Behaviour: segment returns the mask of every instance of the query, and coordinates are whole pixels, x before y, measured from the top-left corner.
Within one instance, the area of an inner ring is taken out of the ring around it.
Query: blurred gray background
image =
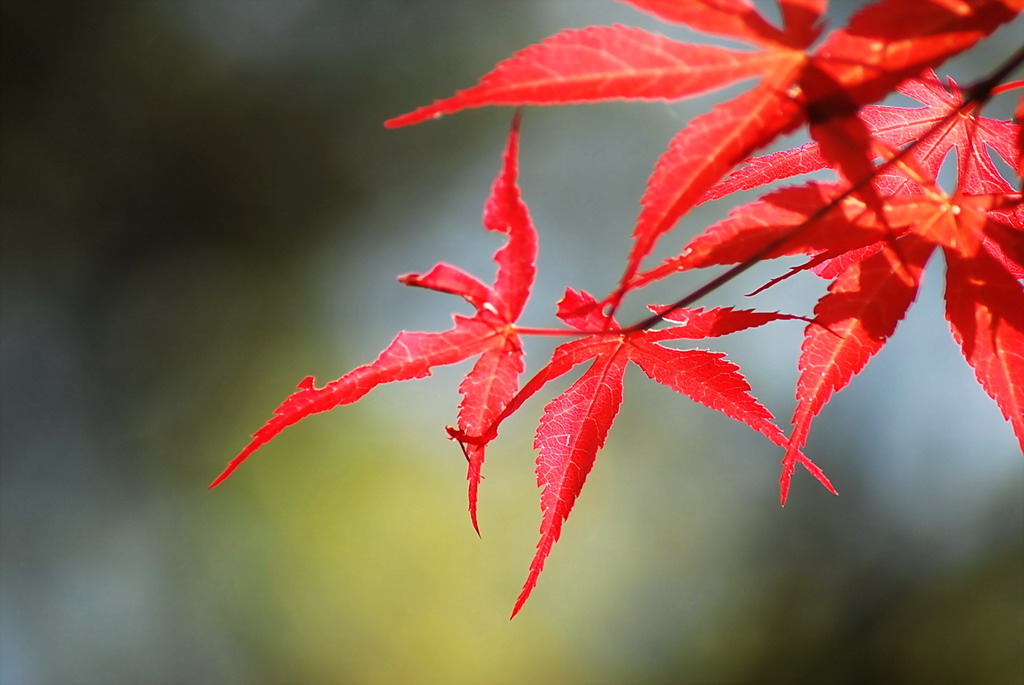
[[[463,302],[401,285],[393,277],[447,260],[490,280],[498,239],[479,226],[482,203],[497,169],[511,111],[475,110],[409,129],[386,131],[381,121],[473,83],[497,61],[561,28],[622,22],[685,39],[693,36],[608,0],[260,0],[2,1],[2,172],[0,572],[0,684],[155,683],[1022,683],[1024,671],[1024,464],[1010,429],[963,362],[942,317],[942,260],[932,262],[921,296],[887,348],[819,417],[807,449],[841,491],[836,499],[799,471],[787,508],[777,506],[778,450],[752,431],[629,373],[624,409],[529,603],[513,623],[506,620],[532,557],[540,517],[531,434],[544,404],[568,379],[510,419],[489,455],[481,503],[482,540],[474,536],[465,509],[465,461],[441,428],[455,418],[462,365],[423,381],[381,387],[360,404],[307,420],[279,437],[212,494],[205,487],[302,377],[328,380],[374,358],[398,330],[442,330]],[[523,124],[522,187],[540,233],[540,274],[524,324],[551,326],[554,303],[567,285],[605,294],[618,278],[647,173],[673,133],[722,93],[681,103],[530,109]],[[708,343],[731,354],[784,428],[792,411],[801,326],[782,323]],[[786,267],[774,262],[702,302],[809,313],[825,284],[809,275],[746,302],[742,296]],[[943,71],[967,83],[1010,53],[1022,35],[1019,21]],[[664,244],[663,256],[728,210],[728,200],[695,211]],[[674,300],[710,274],[667,282],[650,300]],[[527,349],[535,371],[554,343],[540,340]],[[1006,96],[986,113],[1007,119],[1013,102]],[[839,2],[830,17],[839,21],[858,5]],[[644,303],[637,300],[622,317],[637,317]]]

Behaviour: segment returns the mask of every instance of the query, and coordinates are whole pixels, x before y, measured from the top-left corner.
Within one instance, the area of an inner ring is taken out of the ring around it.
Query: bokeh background
[[[0,502],[0,681],[5,685],[151,683],[1024,683],[1024,464],[1009,427],[973,379],[942,320],[942,262],[932,263],[919,299],[887,348],[818,419],[808,450],[841,490],[837,500],[799,472],[787,508],[777,507],[778,450],[745,428],[629,373],[624,409],[530,601],[513,623],[506,620],[532,557],[540,516],[533,472],[532,431],[546,399],[536,399],[507,424],[489,455],[481,504],[482,540],[472,532],[465,509],[465,461],[441,429],[455,417],[462,367],[441,370],[430,380],[381,387],[360,404],[307,420],[264,449],[214,493],[205,486],[302,377],[329,380],[374,357],[399,329],[440,331],[463,305],[453,298],[400,286],[393,277],[447,260],[489,279],[499,239],[482,231],[479,211],[500,161],[510,110],[476,110],[406,130],[385,131],[382,120],[474,83],[495,61],[564,27],[621,22],[689,39],[690,35],[609,0],[258,0],[2,1],[1,299],[2,407]],[[686,102],[528,110],[524,124],[522,187],[541,235],[540,275],[524,323],[550,326],[554,303],[567,285],[607,293],[621,267],[645,177],[672,134],[722,94]],[[784,323],[712,342],[740,364],[763,402],[785,422],[790,414],[801,327]],[[743,295],[784,268],[775,263],[712,295],[705,305],[743,304],[807,314],[824,285],[810,275],[743,303]],[[1010,53],[1022,34],[1019,21],[944,70],[966,83]],[[727,208],[702,207],[665,244],[666,255]],[[650,299],[672,300],[708,276],[674,280]],[[552,343],[528,347],[530,368],[537,369]],[[1004,97],[987,114],[1007,119],[1013,103]],[[841,21],[858,3],[836,2],[830,17]]]

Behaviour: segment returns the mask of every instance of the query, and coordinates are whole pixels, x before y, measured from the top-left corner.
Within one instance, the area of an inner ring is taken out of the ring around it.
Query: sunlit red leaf
[[[953,249],[945,251],[947,264],[946,313],[955,338],[982,387],[996,401],[1003,415],[1011,424],[1024,452],[1024,286],[1004,270],[998,262],[981,249],[974,258],[966,259]]]
[[[999,220],[993,219],[991,212],[989,216],[990,220],[984,223],[982,230],[981,241],[986,249],[1014,279],[1024,279],[1024,205],[1020,204],[1009,214],[1010,222],[1006,224]]]
[[[665,321],[676,325],[649,331],[644,334],[644,340],[655,342],[684,339],[699,339],[722,336],[760,326],[775,321],[801,319],[796,316],[774,312],[760,312],[746,309],[738,310],[731,307],[721,307],[709,309],[697,308],[687,308],[671,309],[662,305],[652,305],[650,310],[661,313]]]
[[[521,342],[511,325],[522,310],[534,278],[536,251],[536,234],[516,184],[519,125],[519,116],[515,116],[506,147],[502,169],[492,187],[482,218],[486,228],[508,235],[508,241],[494,256],[499,268],[494,290],[456,267],[440,263],[425,275],[411,274],[399,278],[403,283],[461,296],[478,310],[473,317],[454,316],[455,327],[441,333],[400,333],[372,364],[365,365],[318,389],[310,376],[302,381],[297,390],[276,409],[273,416],[209,487],[215,487],[231,474],[243,461],[289,426],[310,415],[356,402],[380,384],[421,378],[430,375],[432,367],[456,363],[478,355],[482,355],[459,388],[463,396],[459,417],[460,429],[478,433],[494,419],[517,390],[523,355]],[[483,445],[468,448],[471,518],[477,530],[476,497],[484,454]]]
[[[965,101],[954,82],[947,91],[933,71],[929,70],[918,79],[909,80],[897,87],[898,91],[923,103],[926,107],[912,108],[873,105],[862,108],[859,116],[873,136],[895,149],[911,143],[916,144],[911,156],[924,170],[935,176],[950,150],[956,150],[958,171],[962,187],[974,193],[1000,192],[1010,189],[990,159],[989,149],[1007,164],[1015,167],[1019,152],[1015,140],[1022,130],[1020,125],[979,116],[974,113],[962,115],[956,114]],[[752,189],[764,184],[826,168],[827,163],[820,151],[818,143],[809,143],[801,147],[747,160],[747,164],[705,193],[699,203],[721,198],[734,192]]]
[[[730,169],[769,139],[794,127],[800,122],[799,108],[770,85],[761,85],[695,119],[672,140],[668,149],[658,161],[641,202],[642,207],[634,232],[634,242],[622,280],[623,287],[630,282],[658,239],[671,229],[709,187],[715,183]]]
[[[622,402],[622,379],[629,358],[620,347],[596,359],[588,371],[569,388],[546,406],[536,435],[535,446],[539,452],[536,469],[538,486],[543,488],[541,503],[543,515],[536,555],[531,564],[528,578],[512,612],[512,618],[518,613],[534,588],[553,544],[560,536],[563,524],[569,515],[592,467],[597,453],[604,444],[607,434]]]
[[[735,208],[726,219],[715,224],[690,241],[679,256],[668,259],[665,263],[642,276],[638,283],[653,281],[676,271],[713,265],[739,263],[756,256],[765,259],[797,254],[813,255],[828,251],[854,249],[880,240],[885,236],[875,217],[862,203],[851,197],[830,205],[839,195],[842,188],[834,184],[812,183],[804,186],[785,188],[765,196],[760,200]]]
[[[597,332],[593,335],[558,346],[550,363],[528,382],[510,405],[515,409],[544,385],[579,364],[592,360],[592,365],[576,383],[547,406],[534,443],[540,451],[537,464],[538,484],[545,488],[541,500],[543,515],[540,540],[527,580],[512,615],[518,613],[535,586],[546,559],[578,497],[622,401],[623,374],[628,362],[636,363],[648,377],[712,409],[744,423],[779,446],[787,446],[787,438],[773,422],[771,413],[750,394],[750,387],[736,365],[726,360],[723,354],[701,350],[680,350],[663,346],[665,341],[703,338],[724,335],[778,320],[797,318],[789,315],[727,308],[674,310],[664,315],[670,326],[657,330],[620,331],[614,321],[596,314],[595,301],[588,293],[568,290],[559,307],[567,322]],[[834,494],[834,488],[819,468],[797,450],[793,456]],[[583,320],[565,313],[581,310],[590,312]]]
[[[493,183],[490,195],[484,207],[483,224],[486,229],[507,235],[509,242],[494,255],[498,268],[495,281],[496,306],[507,321],[515,321],[521,314],[527,300],[536,275],[537,237],[528,209],[522,199],[517,181],[518,172],[519,130],[521,112],[517,112],[504,156],[503,169]]]
[[[518,389],[519,376],[524,371],[523,354],[519,340],[512,336],[506,336],[503,347],[493,347],[482,354],[470,372],[460,385],[459,390],[463,397],[459,410],[458,425],[464,430],[479,432],[493,422]],[[469,483],[469,510],[473,527],[479,534],[478,509],[478,494],[482,468],[485,458],[486,445],[464,445],[468,466],[467,479]]]
[[[780,500],[785,504],[799,449],[804,446],[813,420],[833,394],[846,386],[854,376],[862,370],[872,356],[878,352],[892,333],[916,295],[917,285],[909,285],[893,271],[891,255],[885,255],[887,248],[850,267],[830,286],[828,295],[822,298],[815,309],[815,323],[806,328],[799,364],[800,375],[797,384],[797,406],[793,419],[794,427],[783,465],[780,487]],[[899,240],[899,257],[912,275],[917,279],[934,247],[913,235]]]
[[[282,430],[308,416],[356,402],[380,384],[427,377],[434,366],[453,364],[480,353],[492,346],[503,343],[503,335],[495,326],[480,319],[455,316],[455,327],[442,333],[400,333],[391,344],[372,364],[359,367],[344,376],[321,387],[315,387],[313,377],[307,377],[298,386],[298,391],[289,396],[274,412],[274,417],[255,433],[252,440],[211,484],[211,488],[216,487],[256,450],[278,435]]]
[[[470,108],[497,105],[559,105],[592,103],[613,100],[661,101],[673,100],[724,87],[737,80],[754,77],[777,68],[785,56],[772,52],[742,52],[716,47],[682,43],[641,29],[619,26],[598,26],[563,31],[502,61],[475,86],[458,92],[453,96],[387,121],[387,127],[407,126]]]
[[[664,21],[682,24],[701,32],[740,40],[749,43],[770,46],[784,42],[784,34],[765,20],[747,0],[691,0],[687,3],[676,0],[621,0],[624,2],[653,15]]]

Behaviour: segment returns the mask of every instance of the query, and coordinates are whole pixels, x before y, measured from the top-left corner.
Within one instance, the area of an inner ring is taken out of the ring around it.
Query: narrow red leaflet
[[[1023,452],[1024,450],[1024,289],[1019,281],[1008,274],[995,259],[982,250],[971,259],[964,258],[957,251],[945,249],[947,263],[946,314],[954,336],[968,362],[973,368],[978,381],[998,405],[1003,415],[1011,424]]]
[[[566,391],[550,402],[545,408],[534,443],[539,452],[536,471],[538,486],[543,488],[541,503],[543,515],[536,555],[531,564],[528,578],[511,614],[511,619],[519,612],[535,586],[552,546],[560,536],[563,523],[568,517],[601,448],[622,401],[622,380],[629,357],[612,341],[607,352],[594,361],[590,369]]]
[[[493,256],[498,267],[495,279],[495,297],[489,306],[509,324],[517,320],[525,305],[536,273],[537,238],[528,209],[523,201],[517,184],[520,112],[514,117],[501,172],[495,180],[484,208],[483,223],[486,229],[507,235],[509,241]],[[480,432],[494,421],[518,390],[518,379],[524,368],[522,347],[518,336],[508,332],[504,346],[493,348],[483,355],[458,388],[463,396],[457,425],[464,431]],[[482,468],[486,455],[486,445],[463,445],[469,466],[467,470],[469,509],[472,524],[479,536],[478,495]]]
[[[779,180],[820,170],[826,168],[826,163],[819,151],[817,142],[809,142],[798,148],[782,151],[744,160],[746,165],[732,172],[729,176],[706,191],[694,205],[698,205],[725,197],[734,193],[752,189]]]
[[[780,485],[780,502],[785,505],[799,449],[805,445],[812,421],[832,395],[846,386],[854,376],[862,370],[872,356],[878,352],[892,333],[916,295],[917,285],[910,286],[893,271],[889,246],[879,252],[850,267],[830,286],[828,295],[821,299],[815,309],[815,320],[821,324],[811,324],[806,329],[799,365],[800,373],[797,384],[797,405],[793,419],[794,427],[784,459]],[[934,247],[912,235],[899,240],[900,257],[908,270],[917,280]]]
[[[426,377],[434,366],[452,364],[473,356],[502,341],[502,333],[493,325],[479,319],[455,316],[455,327],[442,333],[400,333],[391,344],[372,364],[359,367],[339,379],[319,388],[315,387],[313,377],[307,377],[298,386],[298,391],[289,396],[274,412],[274,417],[255,433],[251,442],[231,461],[227,467],[210,485],[211,490],[223,481],[256,450],[267,443],[287,427],[310,415],[356,402],[380,384]]]
[[[738,372],[738,368],[718,353],[674,350],[654,343],[676,339],[697,339],[725,335],[779,320],[793,320],[802,318],[786,314],[727,308],[708,309],[677,309],[664,314],[665,320],[683,325],[647,332],[643,339],[643,344],[631,349],[631,359],[639,365],[650,378],[669,386],[694,400],[743,423],[762,434],[775,444],[784,447],[788,445],[787,437],[773,422],[774,417],[749,393],[751,387]],[[794,456],[831,494],[839,494],[820,468],[800,451]],[[706,367],[703,375],[693,366],[695,362]],[[663,311],[664,306],[651,306],[652,311]]]
[[[523,353],[518,339],[510,336],[505,339],[505,345],[487,350],[479,359],[460,385],[459,390],[463,397],[459,410],[458,424],[461,429],[477,432],[481,431],[492,423],[518,390],[519,375],[524,371]],[[469,510],[472,524],[476,533],[480,533],[478,518],[478,494],[482,468],[485,458],[486,445],[464,445],[468,464],[467,479],[469,483]]]
[[[812,184],[782,189],[766,195],[762,199],[733,209],[727,218],[713,225],[689,242],[680,254],[638,278],[637,284],[642,285],[677,271],[714,265],[740,263],[759,255],[762,260],[798,254],[814,255],[828,251],[844,251],[864,246],[882,239],[885,235],[876,218],[861,202],[851,197],[843,199],[829,210],[829,206],[840,194],[843,187],[836,184]]]
[[[805,265],[810,270],[818,276],[822,278],[831,280],[836,278],[852,266],[881,251],[887,245],[882,240],[861,248],[855,248],[819,263],[817,256]]]
[[[784,33],[766,21],[747,0],[691,0],[687,3],[676,0],[621,0],[638,9],[649,13],[664,21],[682,24],[701,32],[736,39],[750,43],[768,46],[783,44],[785,40]]]
[[[991,233],[982,234],[981,240],[985,250],[994,258],[998,261],[1001,267],[1013,278],[1019,280],[1024,279],[1024,262],[1015,257],[1012,257],[1004,248],[1002,243],[997,242],[991,238]],[[1015,246],[1019,252],[1022,239],[1020,236],[1013,236],[1011,244]],[[1005,231],[1001,237],[1006,238],[1011,238],[1009,231]]]
[[[513,118],[512,130],[504,156],[503,169],[493,183],[490,195],[484,207],[483,224],[487,230],[508,235],[508,243],[493,256],[498,267],[495,282],[495,288],[500,314],[509,321],[515,321],[520,316],[528,298],[536,274],[537,236],[527,207],[521,197],[518,185],[518,157],[521,110]]]
[[[780,0],[780,6],[786,37],[786,44],[796,47],[805,48],[815,41],[821,33],[821,28],[820,20],[827,7],[827,0]]]
[[[563,31],[502,61],[475,86],[458,92],[453,96],[387,121],[385,126],[392,128],[415,124],[469,108],[498,105],[553,105],[580,104],[616,100],[660,101],[675,100],[724,87],[738,80],[754,77],[778,69],[786,54],[776,52],[740,52],[717,47],[687,44],[636,28],[619,26],[598,26]]]
[[[633,234],[634,241],[621,282],[624,291],[637,272],[643,259],[652,251],[657,240],[674,226],[703,193],[739,162],[761,146],[763,142],[790,130],[800,123],[802,115],[798,106],[772,86],[763,84],[695,119],[672,140],[668,149],[657,162],[641,202],[642,208]]]
[[[716,47],[678,42],[640,29],[620,25],[566,30],[524,49],[500,63],[474,86],[384,123],[391,128],[415,124],[469,108],[498,105],[538,105],[579,104],[618,100],[673,100],[719,88],[741,79],[766,75],[779,87],[778,75],[804,59],[804,51],[817,37],[824,0],[782,0],[784,31],[769,24],[746,0],[623,0],[633,6],[667,21],[682,23],[695,29],[744,41],[763,48],[754,52],[738,52]]]
[[[504,155],[503,167],[493,185],[482,219],[486,228],[508,235],[507,243],[494,255],[499,269],[494,290],[458,268],[440,263],[425,275],[410,274],[399,278],[403,283],[461,296],[477,310],[473,317],[454,316],[455,327],[441,333],[400,333],[372,364],[362,366],[318,389],[310,376],[275,410],[273,418],[254,434],[252,440],[210,485],[215,488],[255,451],[291,425],[312,414],[356,402],[380,384],[426,377],[433,367],[455,363],[482,354],[459,388],[463,396],[459,417],[459,429],[477,433],[490,424],[516,393],[523,355],[521,343],[512,325],[522,310],[534,278],[537,245],[536,233],[516,183],[520,116],[514,117]],[[471,518],[477,531],[476,498],[484,452],[482,445],[468,449]]]
[[[773,415],[750,394],[750,386],[740,373],[738,366],[726,360],[724,354],[700,350],[677,350],[650,343],[637,345],[630,350],[630,357],[644,372],[648,377],[710,408],[745,424],[764,435],[775,444],[784,446],[786,442],[784,434],[772,421]]]
[[[760,312],[748,309],[738,310],[731,307],[722,307],[709,309],[697,308],[687,308],[671,309],[664,305],[653,305],[649,307],[653,312],[662,312],[664,321],[680,325],[649,331],[644,336],[646,341],[657,342],[682,339],[699,339],[722,336],[748,329],[758,327],[774,321],[787,320],[804,320],[800,317],[774,312]]]
[[[492,289],[474,277],[458,268],[444,263],[436,264],[426,275],[408,274],[398,277],[399,282],[409,286],[422,288],[455,295],[462,297],[473,306],[479,310],[486,303],[494,301],[498,298]]]
[[[1015,279],[1024,279],[1024,205],[1020,204],[1018,198],[1018,205],[1010,215],[1010,221],[1006,224],[999,220],[994,220],[993,212],[989,212],[988,219],[982,227],[981,241],[991,256],[995,258],[1011,277]]]

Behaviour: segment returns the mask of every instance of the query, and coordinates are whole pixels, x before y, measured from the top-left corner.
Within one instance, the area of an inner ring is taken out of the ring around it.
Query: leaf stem
[[[1001,82],[1024,63],[1024,46],[1022,46],[991,74],[977,82],[967,89],[967,96],[961,110],[964,111],[988,100],[999,87]]]
[[[1024,80],[1018,80],[1003,84],[994,88],[990,91],[990,95],[994,96],[1017,89],[1024,88]]]

